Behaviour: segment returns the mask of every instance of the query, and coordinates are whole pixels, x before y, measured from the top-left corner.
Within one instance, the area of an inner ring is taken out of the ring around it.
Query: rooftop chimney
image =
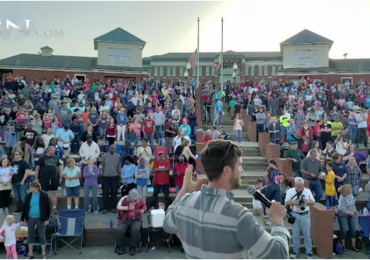
[[[41,49],[41,56],[45,56],[48,57],[52,56],[53,52],[53,49],[47,46],[43,47]]]

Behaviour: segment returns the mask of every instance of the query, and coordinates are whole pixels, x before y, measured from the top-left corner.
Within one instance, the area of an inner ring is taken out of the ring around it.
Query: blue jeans
[[[156,140],[158,141],[162,133],[163,126],[162,125],[160,126],[155,126],[155,138],[154,136],[155,140]]]
[[[293,252],[295,253],[299,253],[300,251],[300,235],[302,231],[302,233],[304,240],[305,251],[306,255],[308,254],[312,254],[312,241],[310,231],[311,222],[310,219],[310,214],[303,215],[292,212],[292,214],[295,218],[295,222],[292,226],[293,240]]]
[[[131,147],[128,145],[126,145],[126,154],[130,155],[134,155],[134,153],[135,147]]]
[[[308,180],[309,182],[309,189],[315,194],[314,197],[315,201],[319,202],[321,199],[323,195],[322,185],[321,184],[320,180],[316,179],[317,180]]]
[[[71,124],[70,120],[65,120],[67,121],[61,121],[61,127],[65,127],[63,126],[67,125],[69,126]]]
[[[12,184],[12,186],[15,198],[16,198],[17,207],[17,211],[19,211],[23,209],[23,206],[25,202],[25,200],[27,193],[27,180],[26,183],[23,185],[22,186],[20,182],[16,182]]]
[[[345,239],[347,234],[347,230],[348,232],[349,230],[350,238],[356,238],[356,217],[348,216],[339,216],[338,219],[340,230],[339,235],[339,239]]]
[[[178,193],[181,189],[183,187],[177,186],[176,187],[176,192]]]
[[[277,202],[281,202],[281,195],[280,186],[276,184],[270,184],[266,186],[265,190],[265,194],[266,198],[268,198],[271,202],[271,200],[275,200]]]
[[[269,110],[273,116],[276,115],[277,115],[277,108],[271,107],[270,106]]]
[[[243,131],[239,130],[234,130],[235,138],[236,138],[236,142],[241,143],[241,132]]]
[[[356,141],[357,133],[357,128],[349,128],[349,134],[352,141],[352,143],[356,143],[357,139]]]
[[[353,189],[353,196],[355,197],[359,196],[359,190],[360,186],[358,185],[352,185]]]
[[[330,207],[335,207],[336,205],[336,198],[334,194],[334,196],[330,196],[326,195],[327,206],[328,205]]]
[[[92,204],[91,211],[97,211],[98,209],[98,200],[97,195],[98,191],[98,187],[92,186],[84,186],[84,208],[87,213],[89,210],[89,194],[91,189],[92,195]]]

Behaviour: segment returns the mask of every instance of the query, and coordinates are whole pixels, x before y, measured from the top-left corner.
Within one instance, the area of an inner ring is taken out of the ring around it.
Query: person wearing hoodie
[[[147,167],[146,162],[144,158],[140,158],[139,163],[135,170],[135,181],[134,181],[137,187],[138,192],[140,197],[145,201],[146,201],[147,185],[151,184],[150,183],[150,170],[148,166]]]
[[[137,145],[137,142],[138,138],[135,132],[134,130],[133,132],[133,123],[130,123],[126,132],[125,133],[125,137],[126,153],[133,156],[134,154],[135,149]]]
[[[134,177],[135,177],[136,165],[134,164],[134,160],[133,156],[129,155],[126,155],[124,159],[124,164],[121,170],[121,175],[122,193],[122,197],[128,195],[129,191],[135,188],[136,188],[135,180]]]
[[[83,168],[82,173],[83,171],[84,185],[84,208],[86,213],[93,212],[95,213],[93,214],[98,214],[98,200],[97,196],[98,190],[98,180],[97,180],[100,174],[100,169],[95,165],[94,165],[97,157],[90,157],[92,156],[88,157],[88,164],[87,166]],[[92,201],[91,210],[89,206],[89,195],[91,189],[92,197]]]
[[[127,115],[125,112],[124,108],[121,108],[121,109],[118,114],[117,112],[116,118],[117,122],[117,141],[120,141],[122,134],[122,141],[125,141],[125,136],[127,120]]]

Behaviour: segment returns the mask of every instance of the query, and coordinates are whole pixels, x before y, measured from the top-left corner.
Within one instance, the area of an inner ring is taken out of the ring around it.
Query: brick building
[[[98,53],[97,57],[82,57],[53,55],[53,49],[47,46],[42,48],[40,54],[21,54],[0,60],[0,76],[5,77],[9,72],[23,76],[29,80],[46,78],[51,79],[58,75],[61,79],[68,75],[72,77],[106,80],[112,78],[134,79],[138,80],[149,77],[158,78],[166,81],[172,79],[183,79],[186,68],[187,62],[192,53],[170,53],[142,58],[142,51],[146,43],[142,40],[122,29],[118,28],[110,32],[94,39],[94,47]],[[274,52],[242,52],[226,51],[223,56],[224,64],[223,81],[234,81],[233,74],[233,66],[235,62],[238,66],[235,81],[240,82],[250,79],[254,81],[271,80],[275,77],[280,81],[297,80],[302,76],[309,76],[313,79],[321,80],[329,83],[349,81],[356,83],[362,80],[370,82],[370,59],[329,59],[329,52],[334,42],[309,30],[304,30],[280,43],[280,51]],[[202,82],[210,81],[219,82],[220,78],[215,71],[214,64],[220,53],[200,53],[200,78]],[[196,78],[196,68],[188,70],[188,78]]]
[[[280,51],[276,52],[240,52],[228,51],[224,52],[224,81],[228,80],[233,81],[233,64],[237,62],[238,68],[237,75],[234,81],[239,82],[250,79],[254,81],[267,80],[271,80],[275,77],[280,81],[296,81],[302,76],[309,76],[313,79],[317,79],[329,83],[350,81],[356,83],[362,80],[370,82],[370,59],[329,59],[329,52],[334,42],[308,30],[303,30],[280,44]],[[183,78],[187,62],[192,53],[166,53],[168,54],[154,56],[143,59],[143,65],[151,70],[150,75],[155,78],[170,79]],[[200,78],[202,82],[210,80],[215,82],[219,82],[220,76],[215,74],[214,64],[220,53],[200,53]],[[196,67],[188,72],[189,77],[196,77]]]
[[[52,79],[57,76],[62,79],[68,75],[72,78],[75,76],[80,79],[96,79],[107,80],[112,78],[133,79],[138,80],[149,77],[149,73],[148,69],[142,66],[142,52],[146,44],[144,41],[120,28],[114,30],[94,39],[94,48],[98,53],[97,57],[83,57],[69,56],[53,55],[53,49],[47,46],[41,48],[41,52],[37,54],[21,54],[0,60],[0,76],[4,79],[10,71],[15,75],[24,76],[27,80],[42,79]]]

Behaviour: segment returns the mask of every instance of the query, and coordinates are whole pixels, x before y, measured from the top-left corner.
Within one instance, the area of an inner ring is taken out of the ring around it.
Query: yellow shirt
[[[335,181],[335,175],[333,171],[329,171],[326,176],[325,193],[328,196],[335,196],[336,193],[334,179]]]
[[[153,169],[154,161],[150,163],[149,164],[149,169],[152,170]]]
[[[343,126],[342,122],[333,122],[331,123],[332,127],[343,127]],[[338,129],[334,129],[336,130],[332,130],[332,136],[338,136],[339,134],[342,130]]]

